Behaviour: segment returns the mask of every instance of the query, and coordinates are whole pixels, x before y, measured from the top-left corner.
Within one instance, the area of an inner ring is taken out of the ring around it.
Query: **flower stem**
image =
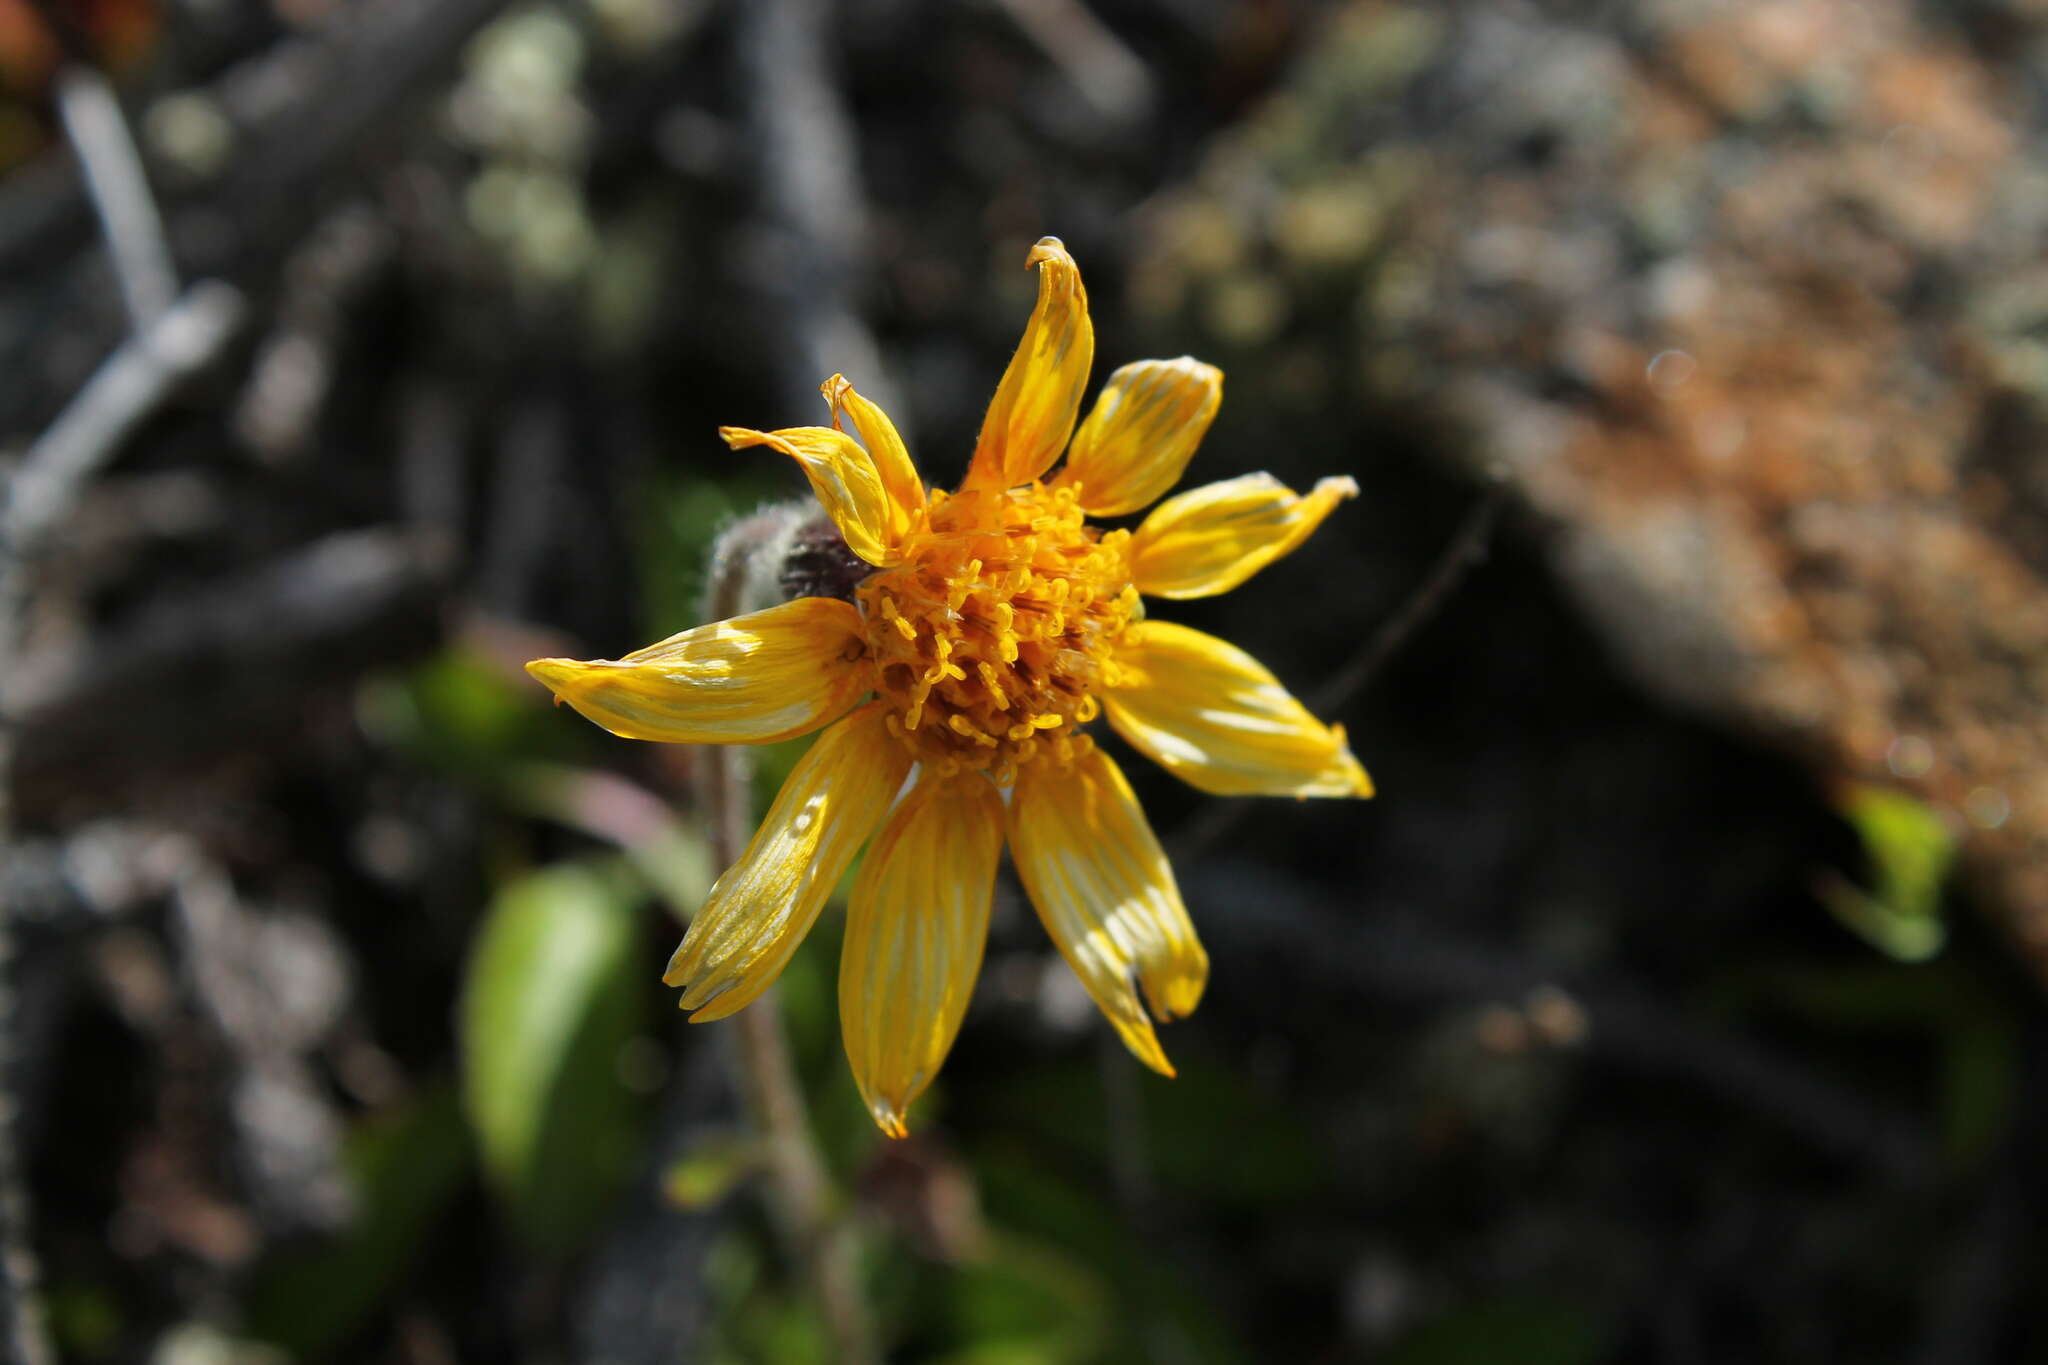
[[[834,1360],[841,1365],[867,1365],[878,1360],[859,1275],[859,1249],[855,1226],[838,1208],[792,1058],[778,991],[772,988],[732,1018],[740,1081],[750,1116],[763,1141],[769,1206],[786,1252],[803,1271],[823,1319]],[[749,820],[750,752],[740,745],[705,749],[696,780],[715,866],[730,867],[746,845]],[[725,619],[745,609],[751,567],[761,563],[752,544],[777,523],[772,513],[737,522],[722,535],[714,553],[706,605],[708,619]]]

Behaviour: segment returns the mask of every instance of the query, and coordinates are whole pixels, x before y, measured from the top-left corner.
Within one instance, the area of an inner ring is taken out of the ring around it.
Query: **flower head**
[[[768,743],[826,728],[788,778],[748,848],[715,885],[664,974],[698,1022],[733,1014],[771,986],[862,846],[873,841],[852,893],[839,987],[843,1039],[856,1081],[879,1127],[895,1136],[952,1044],[978,973],[1003,843],[1047,931],[1133,1054],[1159,1072],[1173,1074],[1152,1025],[1194,1009],[1209,970],[1167,861],[1119,767],[1082,728],[1101,716],[1133,746],[1200,790],[1223,795],[1369,796],[1373,788],[1338,727],[1321,725],[1253,658],[1211,635],[1144,616],[1144,597],[1191,598],[1223,593],[1298,546],[1357,485],[1332,477],[1302,496],[1262,473],[1201,487],[1162,502],[1136,530],[1100,531],[1085,519],[1142,510],[1176,483],[1220,404],[1221,372],[1191,359],[1134,362],[1113,373],[1076,431],[1094,343],[1078,268],[1058,240],[1043,238],[1028,258],[1040,270],[1037,306],[986,416],[966,478],[957,492],[927,491],[890,419],[837,375],[824,385],[832,426],[721,433],[733,448],[765,446],[797,459],[848,549],[869,568],[848,599],[815,595],[687,631],[616,661],[534,660],[528,670],[588,718],[623,737],[687,743]]]

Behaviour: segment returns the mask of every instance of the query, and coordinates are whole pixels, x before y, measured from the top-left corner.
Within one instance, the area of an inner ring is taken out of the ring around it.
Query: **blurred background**
[[[2048,1361],[2048,1087],[2048,462],[2048,4],[2010,0],[0,0],[0,904],[0,1241],[11,1361],[251,1365],[333,1361],[822,1361],[827,1334],[765,1213],[724,1025],[686,1029],[657,977],[712,868],[683,749],[623,742],[548,704],[518,665],[533,655],[613,656],[696,623],[708,543],[735,514],[804,490],[785,461],[723,447],[715,428],[820,422],[819,381],[840,370],[890,409],[931,481],[951,485],[1031,305],[1030,242],[1062,236],[1091,286],[1099,368],[1189,351],[1227,372],[1224,407],[1189,477],[1354,475],[1364,490],[1308,547],[1232,596],[1159,610],[1244,644],[1348,732],[1381,791],[1371,803],[1217,802],[1129,763],[1216,965],[1201,1011],[1164,1033],[1180,1079],[1149,1076],[1113,1042],[1005,873],[985,972],[957,1048],[903,1143],[872,1130],[839,1054],[832,912],[784,976],[791,1039],[887,1360],[972,1363]]]

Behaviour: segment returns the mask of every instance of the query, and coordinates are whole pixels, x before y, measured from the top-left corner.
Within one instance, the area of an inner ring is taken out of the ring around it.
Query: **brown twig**
[[[854,1226],[834,1208],[834,1196],[790,1052],[779,996],[772,988],[732,1018],[741,1086],[750,1114],[765,1143],[770,1205],[787,1250],[811,1282],[838,1365],[863,1365],[878,1360],[860,1279]],[[750,753],[741,745],[711,747],[698,771],[700,806],[708,825],[714,865],[722,869],[735,862],[746,845],[749,825]],[[746,552],[754,539],[779,524],[779,514],[772,510],[734,524],[720,539],[705,605],[709,619],[724,619],[744,609],[754,556]]]
[[[1433,563],[1421,584],[1361,647],[1312,697],[1312,707],[1324,715],[1345,705],[1369,683],[1417,629],[1440,610],[1447,599],[1470,571],[1484,562],[1505,498],[1504,484],[1493,481]]]

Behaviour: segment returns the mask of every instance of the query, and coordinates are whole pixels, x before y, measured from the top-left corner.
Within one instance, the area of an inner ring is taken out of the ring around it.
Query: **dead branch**
[[[105,791],[111,776],[148,779],[292,732],[309,697],[368,670],[419,656],[439,637],[444,557],[400,533],[382,530],[336,534],[212,592],[161,604],[132,627],[95,643],[77,664],[35,696],[23,697],[13,790],[24,812],[48,811],[65,796]]]

